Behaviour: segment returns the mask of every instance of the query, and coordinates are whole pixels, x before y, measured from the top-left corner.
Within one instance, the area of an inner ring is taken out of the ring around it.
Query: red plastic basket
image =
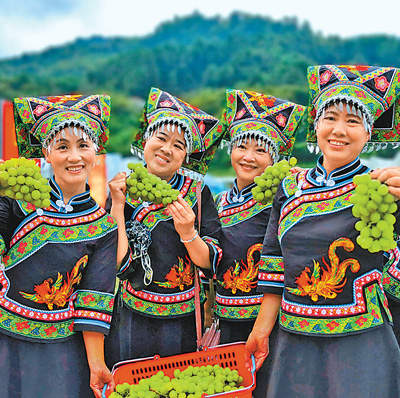
[[[209,348],[204,351],[189,353],[166,357],[155,356],[150,358],[136,359],[119,362],[113,366],[112,372],[116,384],[127,382],[131,384],[137,384],[141,379],[150,377],[160,371],[163,371],[167,376],[172,377],[175,369],[184,369],[191,365],[192,366],[214,365],[217,364],[223,367],[228,367],[232,369],[237,369],[239,373],[243,378],[242,384],[244,388],[233,391],[208,395],[204,394],[203,398],[215,397],[232,398],[252,398],[252,391],[255,387],[255,363],[253,357],[253,364],[251,372],[246,368],[244,363],[245,353],[245,343],[232,343]],[[107,397],[112,393],[105,387],[103,391],[103,397]]]

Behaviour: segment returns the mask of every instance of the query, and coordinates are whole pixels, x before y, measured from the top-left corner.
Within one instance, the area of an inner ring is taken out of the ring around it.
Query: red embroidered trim
[[[280,273],[280,274],[260,272],[258,275],[258,279],[260,280],[267,281],[277,281],[284,282],[284,274]]]
[[[220,218],[234,214],[242,211],[248,209],[253,206],[257,203],[254,199],[252,199],[240,206],[232,208],[232,209],[225,210],[220,213],[219,214],[219,218]]]
[[[45,215],[39,216],[35,218],[30,222],[25,225],[13,238],[10,244],[10,247],[14,245],[16,242],[22,238],[28,233],[38,226],[42,224],[47,224],[64,227],[71,226],[88,222],[94,221],[100,218],[106,214],[105,210],[100,207],[97,211],[88,215],[76,217],[68,219],[60,218],[53,218]]]
[[[168,294],[168,296],[155,293],[134,290],[128,281],[124,281],[124,286],[127,291],[134,296],[141,299],[152,302],[159,303],[165,303],[169,304],[174,303],[185,301],[194,297],[194,288],[181,293],[172,294]]]
[[[225,305],[243,306],[248,305],[261,304],[263,297],[243,298],[234,298],[236,297],[228,298],[223,298],[217,294],[216,297],[216,301],[218,304]]]
[[[398,280],[400,280],[400,270],[396,267],[399,265],[400,257],[400,252],[398,248],[397,248],[393,250],[390,250],[390,253],[391,257],[394,257],[394,260],[391,266],[387,269],[387,273],[389,274]]]
[[[303,195],[297,199],[292,201],[286,206],[282,210],[279,222],[281,222],[283,218],[297,207],[302,204],[306,202],[311,202],[315,201],[326,200],[338,197],[354,189],[356,187],[352,182],[338,189],[326,192],[314,194]]]
[[[111,316],[103,313],[93,311],[85,310],[76,310],[74,314],[74,318],[78,318],[93,319],[103,321],[109,323],[111,323]]]

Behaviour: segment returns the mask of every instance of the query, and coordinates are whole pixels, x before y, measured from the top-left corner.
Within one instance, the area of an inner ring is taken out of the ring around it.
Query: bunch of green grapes
[[[0,195],[9,197],[14,199],[21,200],[31,203],[36,207],[43,208],[50,206],[50,193],[51,189],[46,178],[41,176],[40,169],[32,159],[26,159],[23,157],[18,158],[13,158],[0,164]]]
[[[197,367],[190,366],[184,370],[175,369],[173,378],[170,378],[161,371],[149,378],[140,380],[138,384],[131,385],[127,383],[120,384],[116,386],[116,391],[111,394],[109,398],[173,398],[201,398],[203,394],[211,395],[226,392],[233,391],[245,387],[240,385],[243,381],[237,370],[232,370],[229,368],[223,368],[218,365],[209,365],[205,366]]]
[[[375,179],[371,179],[370,174],[356,175],[353,180],[356,187],[350,199],[353,205],[352,212],[353,216],[361,219],[355,225],[356,230],[360,232],[356,242],[363,248],[373,253],[380,251],[387,251],[395,248],[396,244],[394,237],[394,224],[397,220],[393,215],[397,209],[394,196],[390,194],[386,185]]]
[[[290,175],[290,169],[297,164],[297,159],[293,157],[288,160],[282,160],[266,168],[262,175],[258,176],[254,180],[257,186],[252,189],[253,198],[257,201],[263,204],[268,204],[272,203],[275,194],[281,181],[287,176]]]
[[[177,199],[180,192],[172,188],[167,182],[156,176],[149,173],[143,165],[139,163],[135,164],[129,162],[128,167],[131,171],[127,179],[127,192],[132,199],[140,199],[145,202],[151,202],[155,204],[162,204],[165,206],[170,203],[171,203]]]

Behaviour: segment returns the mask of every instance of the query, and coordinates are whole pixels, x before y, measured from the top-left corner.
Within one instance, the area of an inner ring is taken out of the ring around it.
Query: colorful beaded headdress
[[[370,134],[370,138],[364,150],[368,152],[379,149],[384,149],[389,145],[395,148],[400,145],[400,110],[398,97],[400,93],[400,74],[398,69],[393,67],[385,67],[354,65],[323,65],[308,67],[309,97],[308,119],[309,129],[307,136],[307,147],[311,152],[318,151],[315,128],[316,123],[328,107],[334,105],[342,109],[346,105],[347,112],[359,116],[363,121],[365,128]]]
[[[223,130],[222,125],[219,120],[196,107],[189,104],[180,99],[175,97],[168,93],[157,88],[151,88],[143,113],[143,118],[141,127],[134,140],[131,147],[132,154],[142,158],[145,141],[149,138],[159,129],[166,131],[170,131],[175,125],[179,132],[183,134],[185,140],[187,153],[186,160],[179,171],[180,173],[196,179],[201,179],[207,171],[209,162],[211,161],[223,135]]]
[[[226,91],[226,109],[224,113],[224,121],[227,126],[226,139],[230,141],[230,145],[239,145],[243,142],[249,139],[256,139],[259,145],[265,145],[273,160],[277,161],[280,156],[289,156],[292,152],[295,139],[295,133],[305,111],[305,107],[288,101],[251,91],[245,91],[230,89]]]
[[[105,153],[104,146],[108,139],[109,133],[108,123],[110,116],[110,97],[105,95],[65,95],[58,96],[15,98],[13,102],[17,141],[20,156],[31,157],[43,157],[42,148],[48,148],[56,134],[65,128],[69,128],[73,133],[82,135],[83,139],[90,138],[96,146],[98,154]]]

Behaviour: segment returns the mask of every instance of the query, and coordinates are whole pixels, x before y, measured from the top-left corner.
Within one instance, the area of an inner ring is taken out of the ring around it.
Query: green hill
[[[325,36],[313,31],[307,23],[299,23],[296,18],[287,18],[277,21],[267,17],[250,15],[236,12],[226,18],[214,17],[205,17],[198,13],[173,19],[158,26],[153,33],[143,37],[127,38],[112,38],[96,37],[82,39],[36,53],[13,58],[0,60],[0,97],[9,98],[22,95],[39,95],[78,92],[107,92],[114,96],[111,149],[127,153],[126,141],[132,134],[132,124],[136,124],[139,108],[129,97],[145,97],[151,86],[157,86],[194,102],[218,117],[222,109],[224,88],[231,87],[257,90],[306,104],[307,98],[305,73],[307,65],[325,63],[356,63],[378,65],[400,65],[400,38],[382,35],[364,36],[345,39],[335,36]]]

